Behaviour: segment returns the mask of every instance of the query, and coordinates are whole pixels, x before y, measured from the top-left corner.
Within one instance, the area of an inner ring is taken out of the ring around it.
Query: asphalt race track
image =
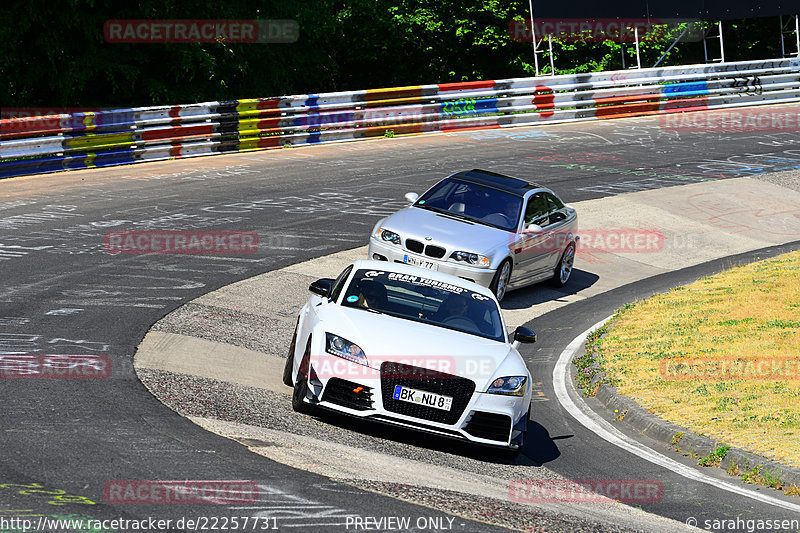
[[[796,132],[688,133],[663,130],[656,117],[585,124],[466,132],[259,152],[4,180],[0,184],[0,355],[94,355],[110,357],[112,369],[109,379],[0,379],[0,518],[78,515],[100,519],[250,516],[254,508],[282,510],[280,528],[289,531],[345,530],[346,516],[394,516],[429,517],[438,530],[492,531],[500,528],[442,514],[425,507],[359,489],[265,460],[240,444],[206,432],[156,401],[137,379],[131,363],[135,350],[151,324],[186,302],[229,283],[304,260],[362,245],[376,220],[403,205],[404,192],[421,191],[446,174],[462,169],[483,168],[528,178],[551,187],[569,202],[713,179],[725,179],[800,168],[800,136]],[[540,429],[525,451],[530,458],[563,475],[583,479],[638,477],[663,479],[679,496],[645,507],[648,511],[683,521],[690,516],[723,517],[746,510],[753,517],[776,519],[797,515],[684,480],[602,442],[554,406],[537,419]],[[553,311],[534,322],[541,342],[526,357],[534,373],[559,353],[570,340],[623,303],[720,268],[719,263],[656,278]],[[261,245],[256,254],[227,256],[177,255],[109,255],[102,248],[108,230],[203,229],[256,231]],[[123,480],[250,480],[259,486],[258,505],[133,505],[108,502],[103,489],[110,482]]]

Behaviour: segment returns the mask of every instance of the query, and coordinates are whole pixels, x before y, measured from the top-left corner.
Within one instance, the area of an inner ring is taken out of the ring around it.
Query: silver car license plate
[[[407,387],[396,385],[394,391],[393,397],[394,399],[447,411],[451,410],[453,398],[425,391],[418,390]]]
[[[404,263],[425,268],[438,271],[438,264],[434,262],[420,259],[413,256],[409,256],[408,254],[405,254],[403,260]]]

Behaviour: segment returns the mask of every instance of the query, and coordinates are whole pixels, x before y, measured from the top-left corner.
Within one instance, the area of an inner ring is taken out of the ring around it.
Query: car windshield
[[[460,286],[419,276],[387,271],[360,269],[355,274],[341,302],[341,306],[390,315],[395,317],[428,324],[502,342],[506,342],[500,312],[496,303],[491,298]]]
[[[516,195],[487,186],[451,178],[447,178],[437,184],[418,199],[414,206],[460,217],[508,231],[515,231],[519,220],[522,204],[522,198]]]

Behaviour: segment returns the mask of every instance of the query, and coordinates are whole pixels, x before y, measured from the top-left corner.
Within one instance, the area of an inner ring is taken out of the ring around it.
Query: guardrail
[[[800,101],[800,59],[776,59],[770,60],[498,80],[452,83],[180,105],[136,108],[0,120],[0,177],[119,165],[139,162],[359,139],[379,136],[529,125]]]

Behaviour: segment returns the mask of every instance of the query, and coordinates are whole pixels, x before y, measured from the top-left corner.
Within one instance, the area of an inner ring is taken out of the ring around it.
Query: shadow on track
[[[404,445],[460,456],[488,463],[501,464],[513,464],[537,467],[561,455],[544,428],[533,421],[529,421],[529,435],[522,452],[515,458],[504,449],[481,445],[411,430],[373,421],[367,422],[333,412],[320,410],[311,415],[325,423],[351,432],[355,435],[360,434],[387,441],[387,444]]]
[[[534,462],[538,467],[557,458],[561,455],[559,450],[554,440],[571,438],[575,435],[567,435],[551,437],[546,428],[533,420],[529,420],[528,425],[528,435],[521,453]]]
[[[576,269],[572,271],[572,277],[564,287],[556,289],[548,285],[548,282],[544,282],[511,291],[504,298],[501,305],[502,309],[525,309],[533,305],[540,304],[549,301],[557,300],[563,297],[576,294],[595,284],[600,277],[596,274],[582,270]]]

